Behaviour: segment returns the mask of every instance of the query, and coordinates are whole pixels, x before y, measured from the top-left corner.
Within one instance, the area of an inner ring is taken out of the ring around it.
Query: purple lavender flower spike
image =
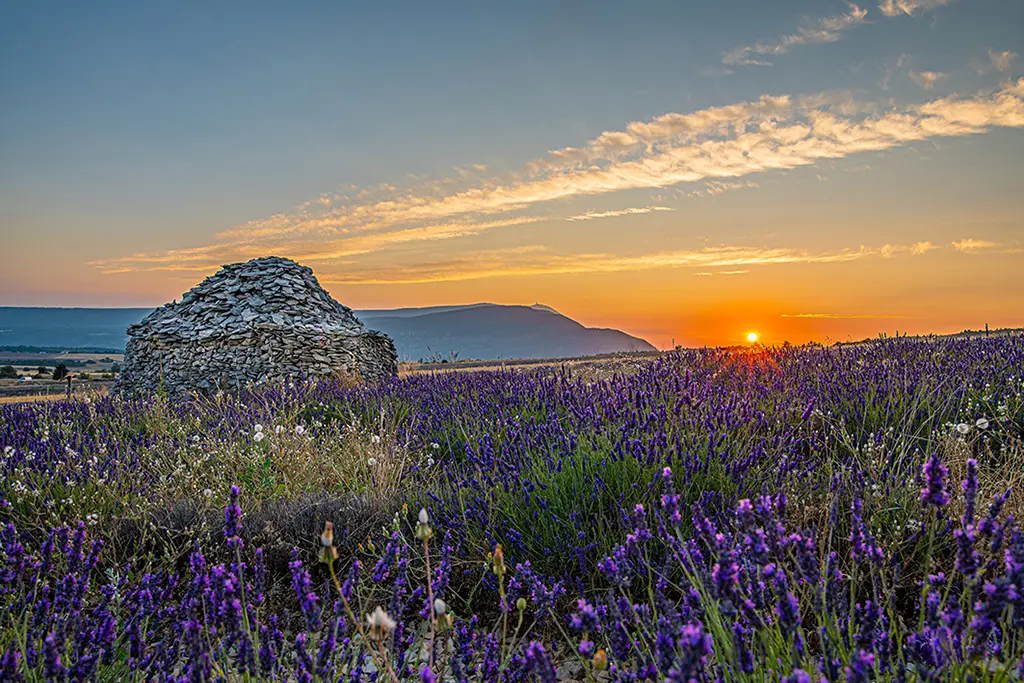
[[[557,678],[555,669],[550,657],[541,643],[536,641],[531,641],[527,646],[525,650],[524,655],[527,665],[541,683],[557,683]]]
[[[941,461],[937,454],[932,454],[926,461],[923,468],[923,474],[925,486],[921,491],[922,500],[925,505],[941,509],[947,505],[949,500],[945,485],[945,478],[948,474],[948,469]]]

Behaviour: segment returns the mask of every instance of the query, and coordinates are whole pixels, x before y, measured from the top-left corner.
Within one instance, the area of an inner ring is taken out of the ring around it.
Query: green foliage
[[[15,379],[19,376],[17,372],[14,367],[10,365],[0,367],[0,379]]]
[[[57,380],[61,380],[65,378],[68,374],[68,367],[65,363],[57,364],[52,374],[52,379]]]

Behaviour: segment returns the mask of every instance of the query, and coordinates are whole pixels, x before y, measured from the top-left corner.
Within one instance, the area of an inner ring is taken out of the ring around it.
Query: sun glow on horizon
[[[747,341],[751,343],[755,343],[759,340],[759,336],[757,332],[750,331],[746,336]]]

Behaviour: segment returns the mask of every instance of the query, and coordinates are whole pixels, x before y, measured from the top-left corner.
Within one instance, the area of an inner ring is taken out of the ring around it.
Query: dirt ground
[[[506,370],[530,371],[545,368],[555,371],[565,370],[584,381],[595,381],[617,374],[631,374],[641,368],[643,364],[657,357],[661,352],[643,352],[557,359],[514,359],[498,361],[464,361],[453,363],[436,363],[430,364],[406,363],[400,364],[399,377],[436,372],[472,372]],[[30,384],[20,384],[15,380],[0,380],[0,403],[52,400],[62,400],[65,396],[65,383],[46,380],[38,380]],[[73,385],[73,396],[78,397],[86,395],[106,395],[110,382],[88,382],[76,381]]]
[[[615,374],[630,374],[638,369],[645,363],[659,356],[663,352],[641,352],[637,353],[610,354],[556,359],[523,359],[496,361],[464,361],[453,363],[433,363],[429,364],[403,363],[398,374],[403,376],[435,372],[466,371],[491,371],[511,369],[527,371],[548,368],[555,370],[564,369],[586,381],[592,381]]]

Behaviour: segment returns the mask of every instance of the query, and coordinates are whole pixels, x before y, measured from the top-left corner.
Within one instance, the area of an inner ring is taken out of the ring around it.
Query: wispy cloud
[[[709,277],[719,275],[729,276],[736,275],[745,274],[751,272],[745,269],[743,270],[715,271],[716,272],[699,272],[694,274],[698,276]]]
[[[742,182],[730,182],[708,181],[703,188],[689,193],[689,196],[694,197],[715,196],[720,195],[731,190],[746,188],[755,188],[759,186],[758,183],[748,181]]]
[[[294,241],[286,246],[287,253],[293,258],[304,261],[336,261],[343,258],[368,254],[408,243],[438,241],[480,234],[491,230],[540,222],[548,219],[538,216],[523,216],[513,218],[479,222],[448,222],[377,233]],[[109,273],[182,270],[198,272],[209,270],[214,264],[250,258],[252,245],[246,244],[225,243],[196,249],[175,250],[153,254],[139,254],[89,263]],[[264,245],[269,249],[282,248],[284,244],[271,242]]]
[[[925,71],[921,72],[915,71],[909,71],[910,78],[919,86],[926,90],[932,90],[938,82],[945,78],[946,74],[939,72]]]
[[[816,313],[798,313],[796,314],[782,314],[781,317],[786,318],[800,318],[823,319],[909,319],[909,316],[893,315],[861,314]]]
[[[903,245],[897,244],[886,244],[881,247],[880,251],[880,255],[885,258],[890,258],[899,255],[908,253],[913,254],[923,254],[939,248],[938,246],[929,241],[915,242],[917,243]]]
[[[954,0],[883,0],[879,5],[879,10],[885,15],[889,17],[902,16],[904,15],[911,16],[933,10],[939,7],[948,5]]]
[[[970,253],[998,248],[1002,245],[996,242],[972,239],[969,238],[958,241],[954,241],[952,244],[955,249],[962,252],[966,252]]]
[[[519,258],[520,254],[507,250],[474,253],[456,259],[360,269],[347,269],[344,274],[325,276],[322,281],[335,284],[407,284],[450,281],[462,281],[496,277],[622,272],[666,268],[700,268],[696,275],[730,274],[737,275],[748,271],[735,269],[711,273],[707,268],[734,268],[738,266],[769,266],[787,264],[841,263],[881,256],[881,248],[865,248],[817,251],[796,248],[725,245],[693,250],[671,251],[629,256],[622,256],[602,253],[561,255],[545,253],[542,258]]]
[[[557,212],[560,200],[701,182],[730,183],[754,182],[750,176],[768,171],[792,169],[870,151],[882,151],[925,140],[985,133],[995,127],[1024,127],[1024,78],[985,95],[938,98],[924,104],[893,108],[881,112],[840,92],[807,97],[765,96],[757,100],[685,113],[671,113],[606,132],[581,146],[559,149],[504,178],[458,179],[458,189],[449,189],[449,182],[428,183],[414,190],[353,191],[332,206],[274,215],[221,232],[210,245],[153,253],[140,253],[93,263],[106,272],[146,268],[212,268],[225,262],[268,253],[325,259],[345,259],[419,242],[464,238],[492,230],[541,221],[561,221],[568,216]]]
[[[850,11],[846,14],[809,21],[798,28],[796,32],[768,42],[759,42],[752,45],[736,48],[725,53],[722,58],[722,63],[729,67],[748,65],[769,66],[773,63],[763,58],[789,53],[795,46],[830,43],[840,40],[842,33],[865,22],[867,10],[853,4],[849,4]]]
[[[1007,50],[996,52],[989,48],[988,54],[993,68],[1002,73],[1007,73],[1012,70],[1014,62],[1018,56],[1015,52]]]
[[[632,215],[640,215],[655,212],[663,212],[674,211],[675,209],[669,207],[659,206],[646,206],[599,212],[590,212],[573,216],[566,217],[565,220],[572,222]]]

